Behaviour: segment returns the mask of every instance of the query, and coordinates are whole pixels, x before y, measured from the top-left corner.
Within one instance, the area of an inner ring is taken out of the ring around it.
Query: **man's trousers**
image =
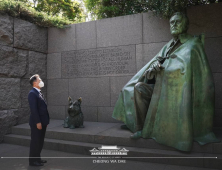
[[[39,130],[36,125],[34,126],[30,126],[31,128],[31,140],[30,144],[29,161],[31,163],[36,161],[40,162],[41,161],[40,154],[42,150],[43,147],[45,134],[46,130],[46,126],[42,126],[42,128],[43,129]],[[32,157],[37,157],[35,158],[30,158]]]

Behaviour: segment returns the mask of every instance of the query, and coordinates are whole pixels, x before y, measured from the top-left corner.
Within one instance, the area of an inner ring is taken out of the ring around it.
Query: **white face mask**
[[[40,88],[44,87],[44,82],[42,81],[40,81],[39,86]]]

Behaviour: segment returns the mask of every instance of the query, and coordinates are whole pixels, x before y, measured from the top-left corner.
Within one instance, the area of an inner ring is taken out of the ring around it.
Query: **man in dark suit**
[[[44,160],[41,160],[40,154],[43,147],[45,134],[47,125],[48,125],[50,120],[49,113],[48,113],[46,100],[41,92],[40,88],[44,87],[44,83],[43,82],[38,74],[34,74],[30,79],[30,83],[33,87],[30,91],[28,97],[29,104],[31,113],[30,116],[29,123],[31,130],[31,137],[29,159],[29,165],[32,166],[42,166],[48,161]]]

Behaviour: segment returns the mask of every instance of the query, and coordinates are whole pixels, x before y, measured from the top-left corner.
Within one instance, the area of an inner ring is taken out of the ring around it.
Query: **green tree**
[[[0,0],[0,13],[3,14],[7,14],[10,16],[23,19],[43,27],[55,27],[62,28],[67,27],[66,25],[83,21],[82,14],[82,9],[79,4],[79,3],[68,1],[66,0],[67,4],[62,0],[60,0],[57,4],[53,4],[54,6],[50,6],[51,4],[46,1],[43,4],[42,0],[36,1],[38,0],[36,0],[33,5],[29,0]]]
[[[40,12],[44,12],[51,16],[61,16],[71,21],[82,21],[84,15],[83,12],[82,4],[75,0],[33,0],[33,3],[30,2],[32,1],[26,0],[18,0],[22,2],[23,2],[29,7],[31,7],[35,9],[36,11]]]
[[[88,11],[91,12],[92,16],[98,19],[105,18],[120,16],[134,14],[143,12],[152,11],[157,15],[165,18],[169,18],[172,14],[173,13],[179,11],[185,11],[188,6],[199,5],[201,5],[218,2],[222,1],[222,0],[84,0],[85,5]]]
[[[34,3],[34,8],[38,11],[42,11],[48,14],[48,15],[57,16],[61,15],[66,18],[67,18],[72,21],[81,20],[83,16],[83,11],[80,3],[76,1],[66,0],[35,0]]]

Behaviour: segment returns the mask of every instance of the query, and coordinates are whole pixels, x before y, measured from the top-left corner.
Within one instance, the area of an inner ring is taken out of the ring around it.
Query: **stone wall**
[[[47,42],[48,34],[48,30],[45,28],[41,28],[31,23],[19,19],[13,18],[7,15],[0,15],[0,143],[3,139],[3,135],[10,132],[10,127],[17,124],[27,123],[29,121],[29,117],[30,113],[28,101],[28,93],[32,87],[29,83],[29,78],[34,74],[39,74],[43,80],[47,84],[46,80],[47,76],[46,71],[48,43]],[[45,96],[47,87],[42,89]]]
[[[68,95],[75,99],[83,97],[82,109],[85,116],[85,120],[89,121],[110,122],[116,122],[111,116],[119,93],[122,88],[131,78],[140,69],[171,39],[169,24],[167,20],[157,18],[151,13],[145,13],[133,15],[99,20],[90,22],[70,25],[72,26],[64,30],[53,28],[49,28],[48,33],[47,76],[48,84],[48,107],[51,118],[64,119],[67,115],[67,107]],[[188,9],[188,15],[190,19],[190,25],[189,34],[199,35],[204,32],[206,36],[205,43],[206,51],[213,73],[215,79],[216,93],[216,103],[215,126],[221,126],[222,118],[222,90],[221,86],[222,74],[222,64],[221,60],[222,52],[222,19],[220,15],[222,7],[222,3],[209,5],[192,7]]]
[[[43,93],[47,98],[50,117],[56,119],[64,119],[67,115],[67,100],[69,95],[74,99],[81,97],[83,98],[82,108],[86,121],[113,122],[118,122],[111,117],[113,109],[119,93],[122,88],[140,68],[142,68],[171,38],[168,21],[153,16],[152,13],[141,14],[105,19],[85,23],[75,24],[65,30],[53,28],[48,29],[39,27],[29,22],[3,15],[0,16],[0,121],[0,143],[3,139],[3,135],[10,132],[10,127],[14,125],[28,122],[30,112],[27,98],[29,91],[32,87],[29,83],[29,79],[31,75],[38,73],[45,83],[46,87],[43,88]],[[222,55],[222,19],[219,12],[222,8],[222,3],[188,8],[188,15],[190,19],[190,26],[189,33],[196,35],[204,32],[206,36],[205,42],[206,52],[214,75],[216,92],[216,102],[215,106],[216,110],[214,126],[221,127],[222,117],[222,90],[221,86],[222,74],[222,63],[220,59]]]

